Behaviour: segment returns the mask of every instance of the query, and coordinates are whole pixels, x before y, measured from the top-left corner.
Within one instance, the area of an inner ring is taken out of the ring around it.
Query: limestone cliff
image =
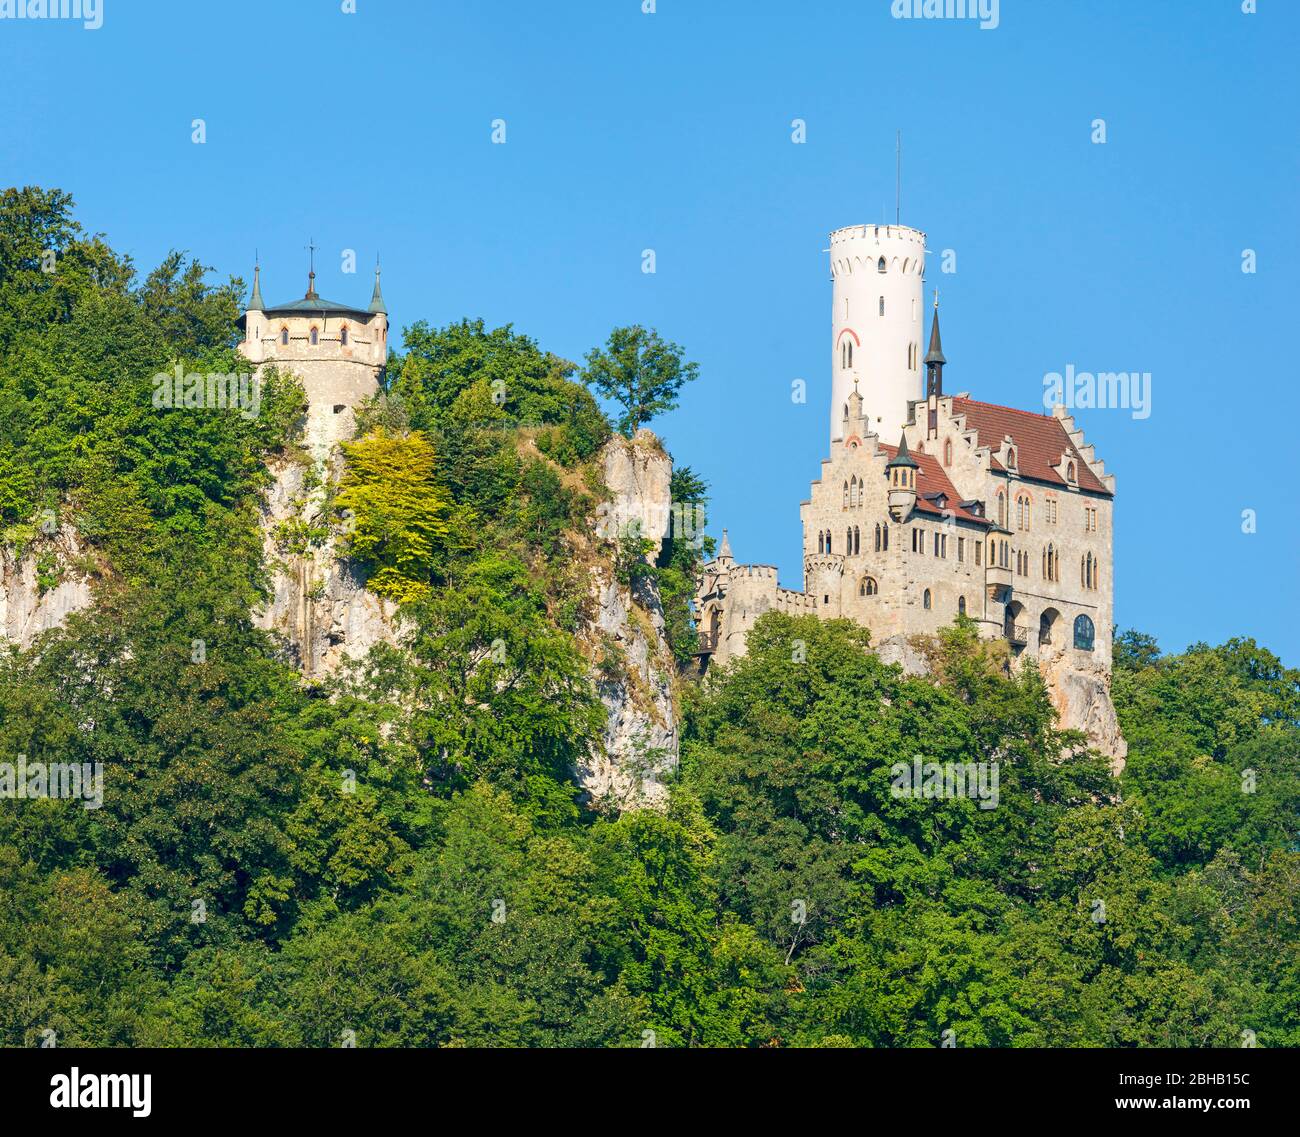
[[[1113,772],[1118,775],[1125,765],[1127,748],[1110,694],[1110,671],[1098,661],[1091,664],[1072,663],[1059,654],[1040,661],[1040,670],[1063,727],[1080,730],[1085,733],[1091,746],[1110,759]]]
[[[671,461],[652,434],[642,430],[634,440],[614,439],[599,457],[609,497],[593,520],[595,536],[579,534],[589,572],[591,603],[578,637],[591,663],[592,680],[607,715],[603,746],[576,774],[587,798],[621,808],[657,804],[665,798],[661,775],[676,765],[678,754],[677,710],[674,689],[676,665],[664,637],[664,615],[653,580],[620,583],[616,566],[620,537],[638,531],[652,544],[651,559],[658,550],[669,524]],[[317,679],[333,675],[347,659],[362,659],[376,643],[399,643],[396,605],[369,592],[357,567],[338,555],[335,539],[326,537],[326,494],[313,465],[285,458],[272,464],[273,481],[263,502],[262,525],[266,561],[272,568],[272,597],[255,616],[258,625],[279,634],[304,676]]]
[[[0,547],[0,639],[26,648],[43,632],[62,625],[70,614],[92,604],[91,575],[93,566],[72,526],[65,523],[56,529],[51,523],[48,532],[36,531],[30,540],[19,547],[8,545]]]
[[[345,660],[364,658],[376,643],[396,643],[396,605],[366,590],[362,575],[352,562],[338,556],[335,539],[328,534],[324,491],[310,482],[313,467],[296,460],[278,459],[271,464],[273,479],[262,504],[262,526],[265,560],[272,569],[272,594],[268,603],[253,615],[256,625],[279,634],[291,651],[295,665],[310,679],[334,674]],[[311,544],[303,536],[312,530],[321,535],[322,544]]]
[[[585,791],[593,800],[606,800],[620,807],[663,804],[667,796],[662,777],[677,766],[679,744],[675,687],[677,667],[664,635],[664,610],[653,580],[635,572],[622,582],[616,569],[619,541],[636,534],[649,543],[648,560],[657,556],[670,525],[672,463],[653,434],[643,429],[631,441],[615,435],[602,452],[603,479],[611,497],[598,511],[596,530],[602,548],[590,576],[595,615],[585,623],[581,635],[593,648],[593,680],[607,716],[603,749],[578,774]]]

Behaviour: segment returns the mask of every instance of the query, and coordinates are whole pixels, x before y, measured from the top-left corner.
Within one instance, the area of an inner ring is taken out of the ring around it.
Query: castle
[[[258,375],[267,364],[301,376],[309,402],[304,441],[316,461],[325,462],[336,443],[350,439],[355,429],[354,406],[377,393],[388,350],[388,316],[380,285],[380,269],[376,267],[373,293],[367,310],[323,299],[316,293],[314,265],[309,273],[307,291],[301,299],[266,307],[260,288],[260,267],[255,267],[254,282],[247,310],[237,323],[245,337],[239,345],[241,355],[255,365]]]
[[[1110,700],[1112,617],[1112,512],[1116,482],[1060,405],[1048,414],[1017,410],[945,392],[937,294],[927,348],[922,356],[925,234],[900,224],[842,227],[831,234],[832,350],[829,451],[802,505],[804,591],[780,587],[774,566],[737,564],[725,532],[716,558],[704,565],[695,600],[702,661],[707,668],[744,654],[747,632],[767,610],[852,620],[869,628],[881,657],[919,666],[908,637],[940,630],[960,614],[972,619],[983,637],[1004,639],[1017,666],[1032,659],[1043,675],[1063,726],[1079,729],[1119,768],[1127,751]]]

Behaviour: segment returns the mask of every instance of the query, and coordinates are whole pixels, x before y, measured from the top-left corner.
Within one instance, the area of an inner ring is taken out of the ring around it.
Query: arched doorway
[[[1012,601],[1006,608],[1004,623],[1004,633],[1006,638],[1013,646],[1022,647],[1028,642],[1028,630],[1024,623],[1024,605],[1018,601]]]
[[[1039,646],[1056,646],[1059,642],[1059,632],[1060,612],[1054,608],[1049,608],[1044,610],[1040,617],[1038,637]]]

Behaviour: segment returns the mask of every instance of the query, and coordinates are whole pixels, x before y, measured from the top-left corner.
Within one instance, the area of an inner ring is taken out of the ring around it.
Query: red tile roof
[[[1053,468],[1066,453],[1075,460],[1079,488],[1110,496],[1110,492],[1083,459],[1059,420],[1053,416],[1019,410],[954,396],[952,401],[954,415],[964,415],[967,428],[977,431],[979,445],[990,447],[996,454],[1006,436],[1010,435],[1016,448],[1017,472],[1021,476],[1061,486],[1068,484]],[[991,466],[997,470],[1005,469],[994,456]]]
[[[938,516],[946,516],[950,512],[955,519],[971,521],[983,525],[991,524],[988,518],[980,516],[962,508],[960,503],[963,499],[955,489],[939,461],[934,457],[920,450],[909,449],[909,453],[917,463],[917,500],[915,508],[919,511]],[[923,494],[944,494],[948,500],[945,508],[925,499]],[[891,459],[896,456],[898,448],[880,443],[880,448]]]

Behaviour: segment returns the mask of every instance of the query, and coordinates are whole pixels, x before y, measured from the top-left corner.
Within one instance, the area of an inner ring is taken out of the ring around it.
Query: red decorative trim
[[[852,336],[855,344],[857,347],[861,347],[861,342],[857,334],[850,328],[847,327],[842,329],[836,340],[837,347],[846,333]]]

